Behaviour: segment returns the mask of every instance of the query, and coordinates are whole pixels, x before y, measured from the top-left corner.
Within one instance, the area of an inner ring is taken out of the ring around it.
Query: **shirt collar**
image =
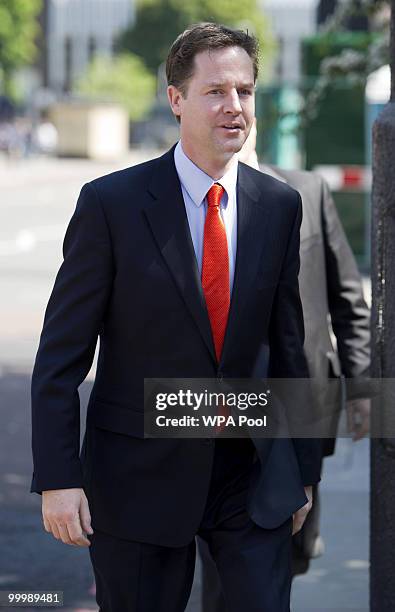
[[[225,190],[228,196],[223,203],[225,207],[229,199],[229,195],[236,192],[238,165],[237,161],[231,165],[230,169],[226,172],[224,176],[215,181],[188,158],[184,152],[180,140],[175,147],[174,158],[176,169],[181,183],[196,206],[200,206],[203,202],[208,191],[215,182],[220,183]]]

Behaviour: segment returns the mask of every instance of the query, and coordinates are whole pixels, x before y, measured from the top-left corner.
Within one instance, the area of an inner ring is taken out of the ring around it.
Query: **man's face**
[[[227,161],[241,149],[249,133],[255,113],[253,65],[251,59],[245,50],[237,46],[210,51],[199,52],[195,57],[195,71],[186,86],[185,98],[176,87],[168,87],[169,99],[174,113],[181,117],[181,138],[185,151],[205,155],[210,159]]]

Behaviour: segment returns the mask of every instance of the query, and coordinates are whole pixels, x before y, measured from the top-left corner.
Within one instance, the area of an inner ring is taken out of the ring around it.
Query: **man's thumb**
[[[88,502],[85,495],[82,495],[81,499],[80,508],[80,520],[82,528],[87,534],[93,534],[93,530],[91,526],[91,517]]]

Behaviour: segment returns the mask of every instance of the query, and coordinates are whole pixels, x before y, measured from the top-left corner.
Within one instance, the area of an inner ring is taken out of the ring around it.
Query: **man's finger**
[[[78,518],[72,522],[68,522],[67,526],[70,538],[73,543],[78,546],[90,546],[90,542],[83,533],[81,525]]]
[[[370,429],[370,411],[364,407],[357,413],[359,417],[359,423],[357,428],[356,426],[354,430],[354,434],[353,438],[355,442],[365,437],[369,433]]]
[[[56,539],[61,540],[61,538],[57,525],[54,521],[49,521],[50,532]]]
[[[295,535],[301,528],[300,519],[297,512],[295,512],[294,516],[293,514],[292,525],[292,535]]]
[[[294,518],[293,523],[293,528],[292,535],[294,535],[300,531],[303,525],[298,519]]]
[[[297,511],[293,516],[293,531],[292,535],[295,535],[302,527],[312,506],[312,502],[310,501]]]
[[[72,545],[73,543],[71,539],[66,525],[57,523],[57,526],[59,531],[60,537],[62,542],[66,544]]]
[[[347,403],[347,422],[348,432],[353,434],[352,437],[353,441],[358,441],[366,436],[370,430],[370,399],[360,398],[362,399],[350,400]]]
[[[295,530],[293,534],[301,530],[303,526],[305,519],[307,515],[303,517],[301,516],[299,516],[295,517],[294,522],[294,530]]]
[[[89,509],[89,504],[84,494],[81,499],[80,512],[80,519],[82,528],[85,532],[89,534],[93,534],[93,530],[91,526],[91,517]]]

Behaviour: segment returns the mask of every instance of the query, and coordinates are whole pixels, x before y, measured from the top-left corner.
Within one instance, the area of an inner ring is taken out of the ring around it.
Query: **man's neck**
[[[228,158],[219,158],[215,159],[209,158],[195,150],[191,150],[191,148],[184,144],[181,139],[182,148],[185,154],[193,163],[214,180],[217,180],[224,176],[234,163],[237,163],[237,153],[229,153],[230,157]]]

